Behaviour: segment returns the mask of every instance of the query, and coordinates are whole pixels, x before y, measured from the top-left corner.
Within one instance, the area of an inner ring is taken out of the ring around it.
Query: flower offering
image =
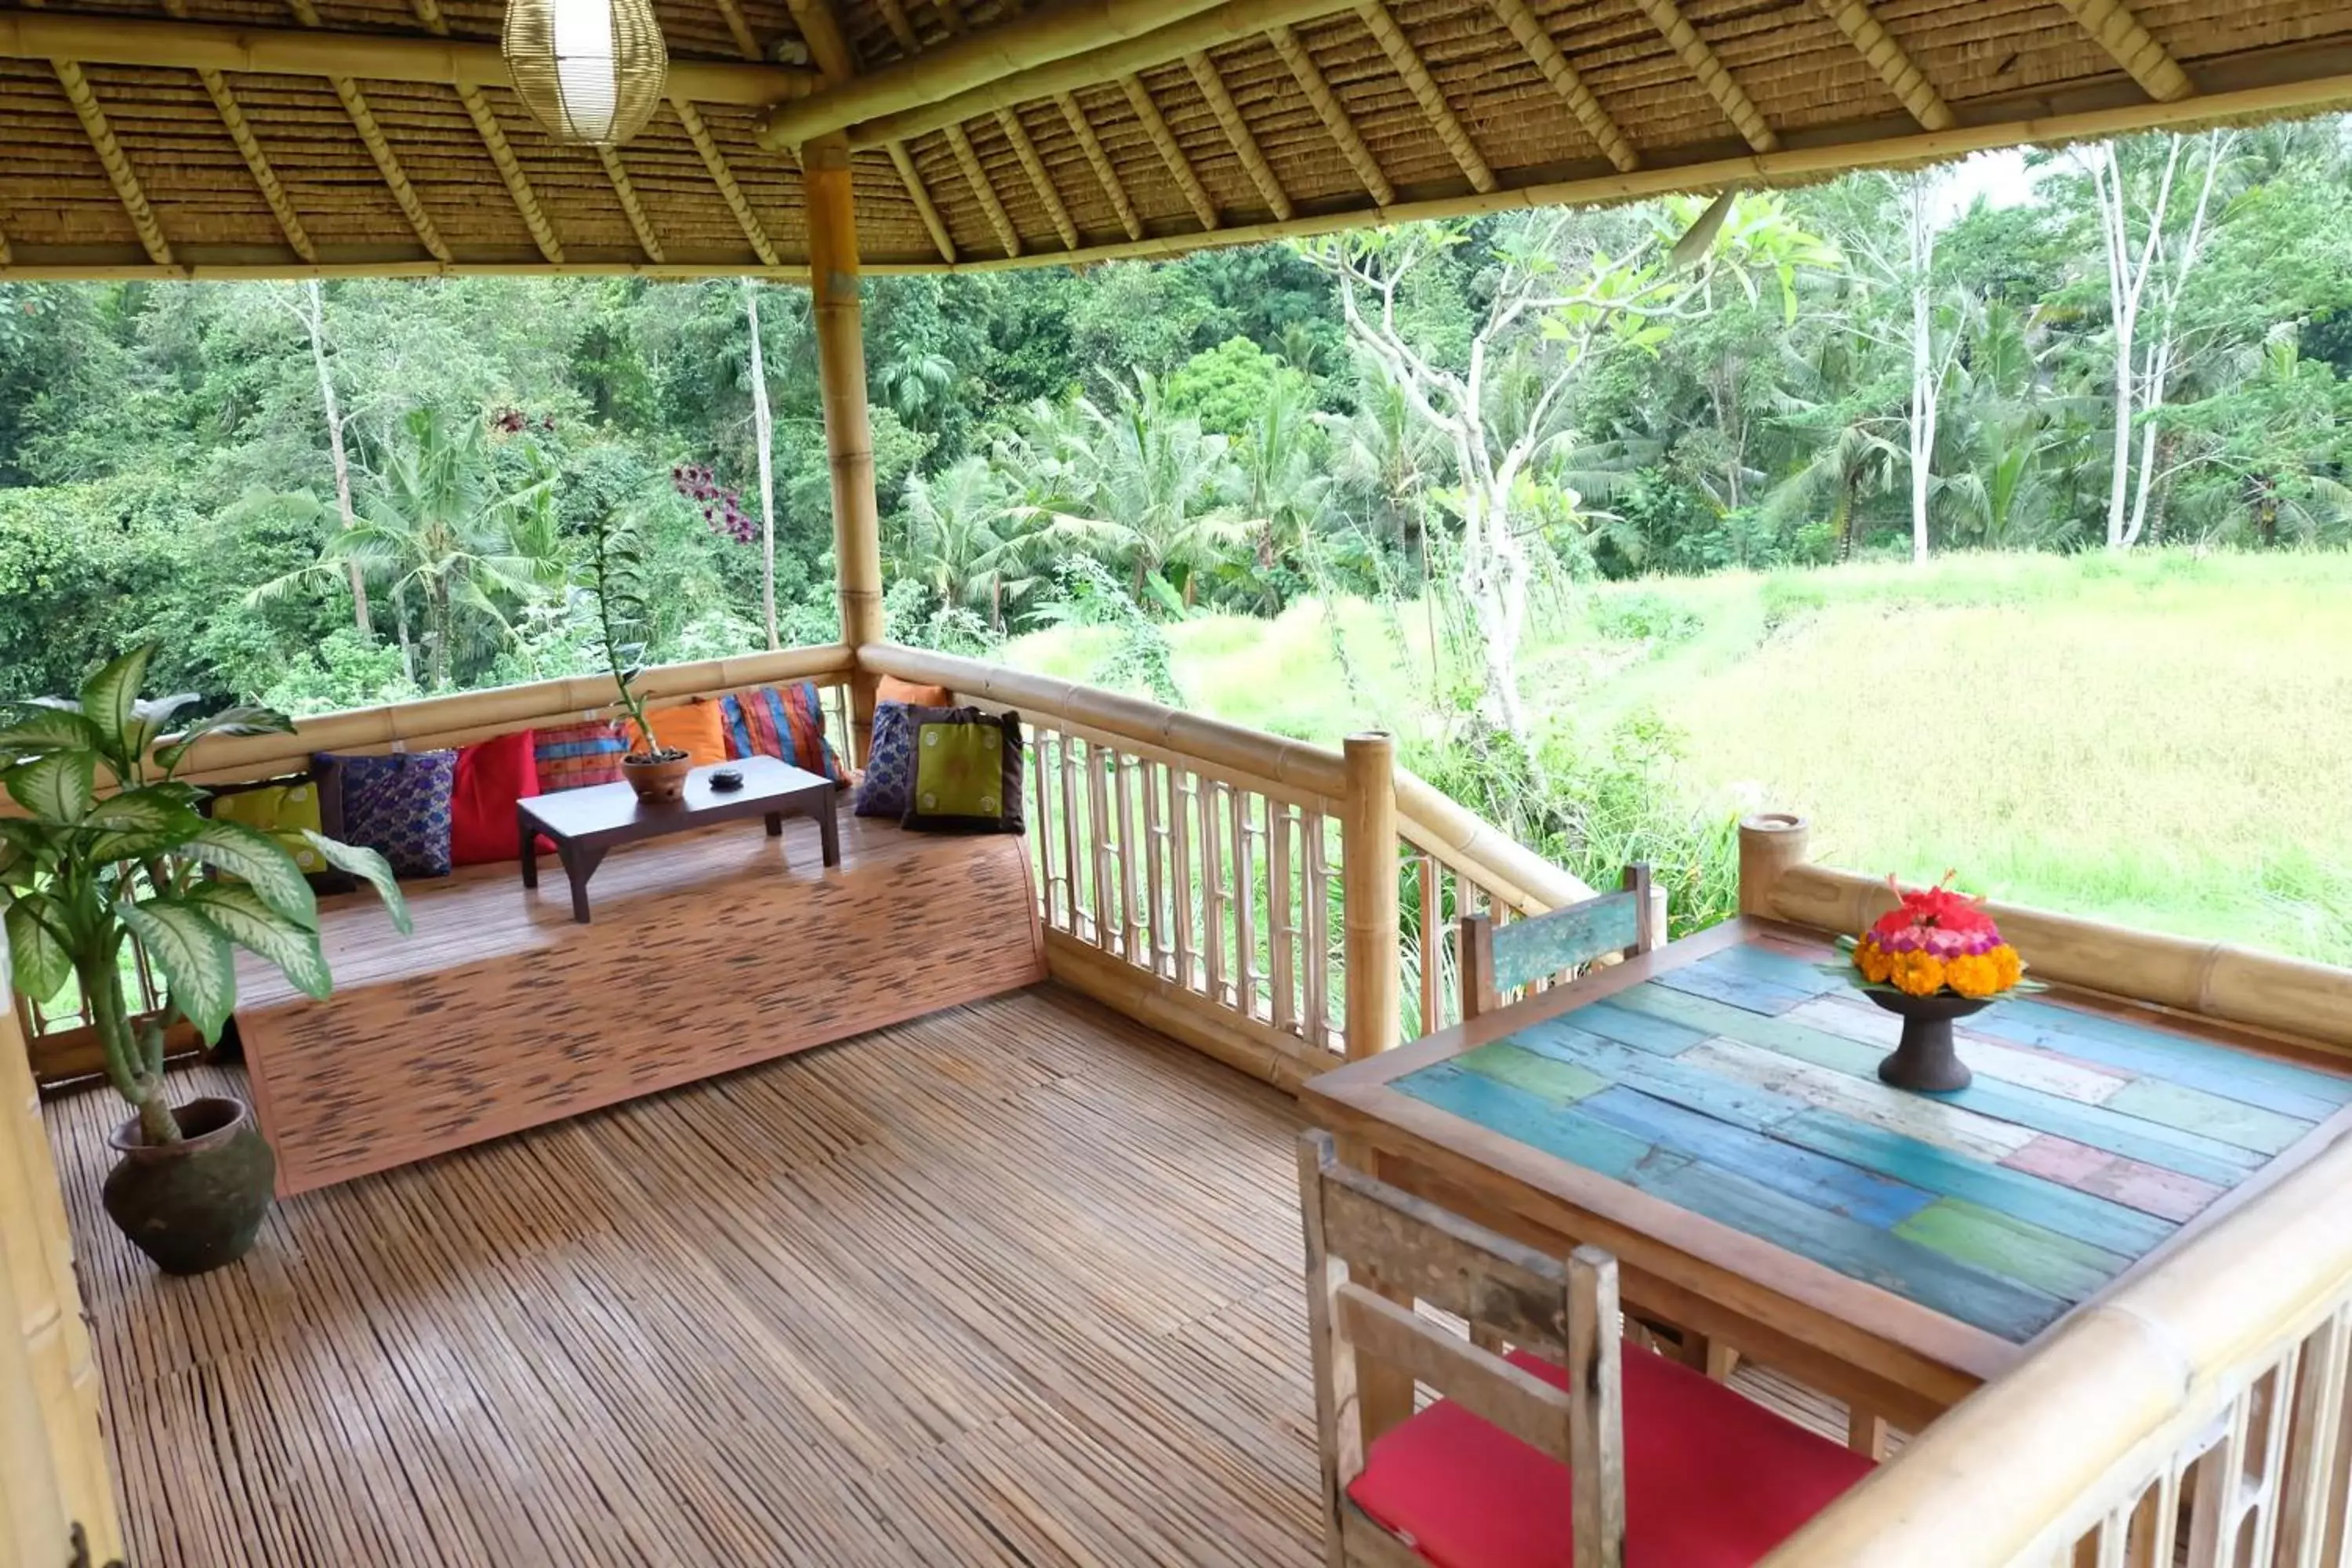
[[[1946,992],[1971,1000],[1993,997],[2019,986],[2024,969],[2018,952],[2004,939],[1978,900],[1951,889],[1949,873],[1934,888],[1906,891],[1895,886],[1900,903],[1852,944],[1851,962],[1869,984],[1891,986],[1908,995],[1925,997]]]

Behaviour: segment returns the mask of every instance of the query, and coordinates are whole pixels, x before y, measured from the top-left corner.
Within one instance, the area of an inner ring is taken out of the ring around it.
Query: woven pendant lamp
[[[645,127],[661,102],[667,65],[667,50],[649,0],[509,0],[501,46],[518,94],[539,123],[560,141],[610,147],[626,142]]]

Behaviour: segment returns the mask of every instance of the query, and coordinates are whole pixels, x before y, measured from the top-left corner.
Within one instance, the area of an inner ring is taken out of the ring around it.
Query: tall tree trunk
[[[355,522],[349,463],[339,403],[325,349],[322,289],[315,278],[303,284],[303,307],[300,312],[308,335],[321,396],[341,529],[350,530]],[[365,637],[372,636],[371,609],[362,567],[357,561],[348,563],[357,630]]]
[[[448,689],[452,664],[451,648],[453,613],[448,585],[445,578],[435,578],[428,591],[428,638],[430,642],[430,673],[433,691],[439,692]]]
[[[1934,236],[1927,207],[1927,175],[1910,175],[1907,206],[1911,279],[1912,337],[1912,385],[1908,424],[1909,471],[1913,542],[1912,558],[1915,564],[1926,564],[1929,556],[1929,515],[1930,470],[1937,433],[1940,387],[1934,351],[1934,321],[1931,289]]]
[[[756,282],[748,277],[741,283],[751,342],[750,368],[757,443],[762,524],[762,605],[764,629],[771,652],[781,648],[775,597],[774,489],[772,472],[772,421],[766,383]]]

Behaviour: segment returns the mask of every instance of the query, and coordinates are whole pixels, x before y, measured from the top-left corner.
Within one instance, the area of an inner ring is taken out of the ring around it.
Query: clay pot
[[[164,1272],[181,1275],[200,1274],[238,1259],[251,1247],[274,1200],[277,1159],[243,1102],[224,1097],[197,1099],[174,1110],[184,1136],[176,1143],[156,1145],[143,1142],[136,1116],[117,1126],[109,1141],[121,1155],[102,1185],[103,1206],[120,1229]]]
[[[1899,1089],[1929,1093],[1953,1093],[1969,1086],[1973,1075],[1958,1056],[1953,1039],[1952,1023],[1990,1006],[1991,998],[1968,998],[1946,991],[1921,997],[1872,988],[1864,992],[1874,1004],[1906,1020],[1896,1050],[1880,1062],[1877,1071],[1882,1081]]]
[[[623,757],[623,774],[642,803],[667,803],[680,800],[692,763],[687,752],[668,749],[647,757],[633,754]]]

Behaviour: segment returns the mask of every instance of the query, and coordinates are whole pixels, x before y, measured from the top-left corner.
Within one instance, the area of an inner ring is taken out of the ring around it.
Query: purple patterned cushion
[[[337,808],[338,822],[328,826],[328,835],[382,853],[398,876],[444,876],[451,871],[452,801],[457,756],[455,750],[375,756],[318,754],[312,759],[325,801]]]
[[[853,797],[852,815],[863,817],[881,817],[896,823],[905,815],[911,788],[913,763],[908,704],[883,700],[875,707],[865,777]]]

